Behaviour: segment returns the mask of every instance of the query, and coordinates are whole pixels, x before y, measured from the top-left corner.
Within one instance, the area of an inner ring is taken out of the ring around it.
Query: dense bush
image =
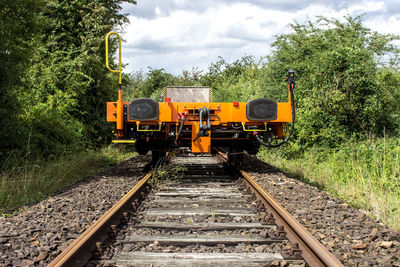
[[[108,73],[104,65],[104,36],[108,32],[119,27],[128,20],[126,16],[119,13],[123,2],[135,2],[131,0],[94,1],[84,0],[47,0],[33,1],[29,0],[11,1],[0,0],[0,23],[2,35],[0,41],[0,90],[1,94],[0,107],[1,126],[0,131],[0,164],[13,155],[17,159],[27,156],[47,158],[87,147],[96,147],[110,138],[111,127],[104,122],[105,114],[105,102],[116,97],[116,79]],[[115,52],[116,46],[113,42],[110,49]]]
[[[395,133],[399,122],[398,115],[389,115],[392,111],[399,110],[395,100],[399,93],[398,73],[393,71],[389,66],[380,64],[383,59],[397,53],[398,49],[390,42],[398,38],[373,32],[363,25],[361,17],[352,18],[347,16],[345,22],[323,18],[319,18],[316,23],[310,23],[303,25],[296,24],[292,25],[293,33],[281,35],[272,46],[273,50],[272,55],[268,59],[268,71],[265,78],[278,84],[287,69],[294,68],[297,73],[297,87],[295,92],[297,97],[297,142],[304,148],[316,145],[333,147],[353,136],[382,135],[384,131],[388,133]]]

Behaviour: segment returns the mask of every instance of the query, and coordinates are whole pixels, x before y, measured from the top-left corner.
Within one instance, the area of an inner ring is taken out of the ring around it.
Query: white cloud
[[[158,16],[161,15],[162,12],[161,11],[160,7],[156,6],[155,9],[154,13]]]
[[[288,24],[296,21],[300,23],[319,15],[329,17],[342,18],[346,14],[357,15],[363,13],[374,14],[366,17],[366,26],[384,33],[399,33],[397,26],[400,20],[400,16],[396,14],[389,16],[383,14],[388,8],[384,1],[365,0],[356,2],[342,1],[335,5],[338,1],[334,1],[329,5],[324,1],[314,1],[295,10],[284,7],[290,5],[290,1],[226,1],[221,0],[213,2],[207,0],[200,2],[198,6],[194,5],[193,1],[181,0],[173,0],[170,6],[166,5],[164,1],[145,2],[141,8],[140,3],[133,8],[128,8],[132,13],[129,17],[131,23],[126,28],[124,37],[126,41],[123,45],[124,56],[123,61],[129,63],[128,72],[144,69],[148,66],[155,68],[163,68],[172,73],[179,74],[185,69],[190,69],[195,66],[205,69],[220,56],[229,61],[235,60],[246,54],[258,57],[265,56],[268,52],[269,46],[276,36],[289,31]],[[274,8],[270,8],[273,3]],[[138,12],[134,12],[137,7]]]

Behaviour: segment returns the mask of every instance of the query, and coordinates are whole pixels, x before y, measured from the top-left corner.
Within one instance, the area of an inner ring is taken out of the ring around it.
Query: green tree
[[[111,128],[104,122],[105,114],[105,102],[115,99],[117,87],[116,77],[108,73],[104,64],[104,36],[110,31],[122,26],[127,20],[126,16],[119,13],[121,9],[121,2],[135,2],[130,0],[96,1],[82,1],[48,0],[43,14],[47,21],[45,29],[41,37],[41,46],[33,58],[27,81],[30,89],[24,94],[24,101],[30,103],[25,110],[25,118],[38,133],[47,132],[55,138],[46,142],[47,136],[43,135],[34,136],[38,141],[43,138],[43,141],[38,142],[38,147],[46,154],[72,150],[86,144],[93,147],[105,143],[106,138],[110,138]],[[111,46],[111,53],[115,51],[116,45],[114,41]]]
[[[242,58],[231,63],[226,62],[222,57],[215,63],[211,64],[208,72],[200,78],[202,84],[213,88],[214,92],[214,101],[228,102],[231,101],[248,101],[256,98],[265,97],[270,97],[271,99],[275,99],[273,95],[269,95],[270,92],[262,87],[263,83],[262,78],[264,71],[265,73],[264,64],[262,61],[256,62],[253,56],[243,56]]]
[[[111,126],[105,123],[105,103],[116,98],[117,78],[106,71],[104,64],[104,37],[107,32],[120,29],[124,23],[128,22],[126,15],[120,13],[122,2],[135,3],[131,0],[101,0],[97,1],[81,0],[41,0],[37,1],[27,0],[6,1],[0,0],[0,42],[0,89],[1,93],[0,108],[1,121],[0,136],[0,152],[5,156],[13,151],[21,155],[28,153],[35,157],[40,156],[48,157],[90,146],[104,144],[111,134]],[[114,39],[111,45],[111,53],[115,52],[117,47]],[[111,65],[115,64],[112,58]]]
[[[12,1],[0,0],[0,162],[6,158],[12,150],[16,150],[22,151],[26,145],[27,136],[29,133],[29,129],[24,123],[19,120],[21,109],[25,104],[19,101],[18,97],[23,90],[24,83],[23,78],[26,72],[30,58],[33,53],[37,43],[35,38],[42,28],[42,22],[40,14],[44,1],[40,0],[18,0]]]
[[[141,97],[150,97],[158,101],[159,101],[162,94],[162,91],[164,87],[169,86],[178,85],[175,83],[176,79],[172,74],[168,73],[166,73],[164,69],[155,69],[149,68],[149,70],[146,76],[146,79],[141,86],[140,93],[141,91]]]
[[[377,80],[381,59],[393,53],[397,53],[397,48],[390,42],[397,39],[397,36],[379,34],[365,27],[360,16],[353,18],[347,15],[344,22],[336,19],[328,19],[321,16],[315,23],[309,22],[305,25],[295,24],[291,25],[293,32],[279,36],[272,46],[273,50],[269,57],[264,79],[267,83],[284,86],[283,78],[289,68],[296,69],[297,85],[295,92],[297,100],[297,142],[305,147],[316,144],[332,147],[354,135],[380,134],[385,127],[387,131],[393,131],[393,125],[387,116],[386,111],[388,98],[382,97],[383,89]]]

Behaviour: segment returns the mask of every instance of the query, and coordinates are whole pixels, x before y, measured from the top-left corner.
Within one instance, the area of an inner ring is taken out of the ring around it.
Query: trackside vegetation
[[[120,13],[122,3],[133,3],[133,0],[102,0],[98,1],[82,0],[30,0],[12,1],[0,0],[0,95],[0,165],[11,158],[18,162],[23,161],[28,153],[30,158],[40,158],[47,159],[77,152],[89,148],[96,148],[107,143],[111,138],[111,126],[105,123],[105,102],[116,99],[116,79],[104,67],[104,37],[110,30],[119,30],[128,20],[126,16]],[[115,41],[111,46],[112,51],[117,50]]]
[[[301,156],[293,158],[283,156],[278,153],[264,150],[257,154],[259,158],[293,177],[314,185],[324,190],[354,206],[363,209],[369,216],[380,219],[394,229],[400,229],[400,214],[399,210],[400,204],[400,140],[396,138],[371,139],[362,141],[358,140],[352,140],[344,143],[338,148],[313,147],[304,152]]]
[[[303,24],[292,23],[289,33],[278,36],[270,48],[270,52],[259,60],[247,55],[231,63],[220,58],[205,70],[193,68],[178,75],[171,74],[162,69],[149,69],[123,75],[124,99],[129,100],[138,97],[150,97],[159,101],[163,87],[171,85],[200,85],[213,87],[213,100],[222,102],[243,101],[264,97],[280,101],[287,101],[287,85],[284,78],[291,67],[297,75],[295,94],[297,113],[294,135],[290,142],[280,149],[261,150],[258,157],[287,173],[317,186],[381,219],[395,229],[400,229],[400,100],[400,50],[396,44],[400,37],[375,32],[364,25],[362,16],[346,16],[340,19],[317,17]],[[104,65],[104,36],[111,30],[119,31],[128,20],[121,12],[121,3],[135,3],[133,0],[98,0],[36,0],[10,1],[0,0],[0,133],[0,209],[10,211],[22,204],[38,200],[86,176],[97,169],[116,162],[127,155],[112,149],[104,149],[112,139],[111,126],[105,122],[105,103],[116,99],[116,76],[108,73]],[[111,50],[116,51],[116,43],[111,42]],[[116,64],[111,57],[111,66]]]
[[[90,150],[77,152],[73,155],[68,155],[47,161],[42,159],[32,160],[18,166],[14,166],[0,172],[0,214],[8,214],[13,211],[23,204],[35,202],[55,193],[65,187],[73,184],[104,168],[114,165],[125,159],[134,155],[132,152],[126,152],[116,147],[108,147],[97,150]]]
[[[111,141],[112,129],[105,121],[105,102],[116,99],[116,77],[108,73],[104,65],[104,35],[112,30],[121,30],[122,25],[128,22],[126,15],[120,14],[122,3],[135,3],[131,0],[24,0],[12,1],[0,0],[0,165],[0,211],[9,211],[23,204],[38,200],[69,184],[83,178],[95,170],[117,161],[123,153],[101,149]],[[116,43],[112,42],[110,51],[116,51]],[[111,58],[111,65],[116,64]]]

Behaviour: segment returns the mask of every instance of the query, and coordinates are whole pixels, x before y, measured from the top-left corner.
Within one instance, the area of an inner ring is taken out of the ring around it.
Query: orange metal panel
[[[107,121],[110,122],[116,122],[117,118],[117,103],[115,102],[107,102]]]
[[[208,137],[199,137],[194,143],[193,141],[196,137],[199,130],[199,126],[200,126],[198,122],[193,122],[192,125],[192,153],[210,153],[211,151],[211,131]]]
[[[124,104],[122,100],[118,100],[117,103],[117,114],[116,129],[119,130],[123,130],[123,104]]]
[[[291,104],[289,103],[277,103],[278,105],[278,112],[277,119],[270,122],[292,122],[292,113]]]

